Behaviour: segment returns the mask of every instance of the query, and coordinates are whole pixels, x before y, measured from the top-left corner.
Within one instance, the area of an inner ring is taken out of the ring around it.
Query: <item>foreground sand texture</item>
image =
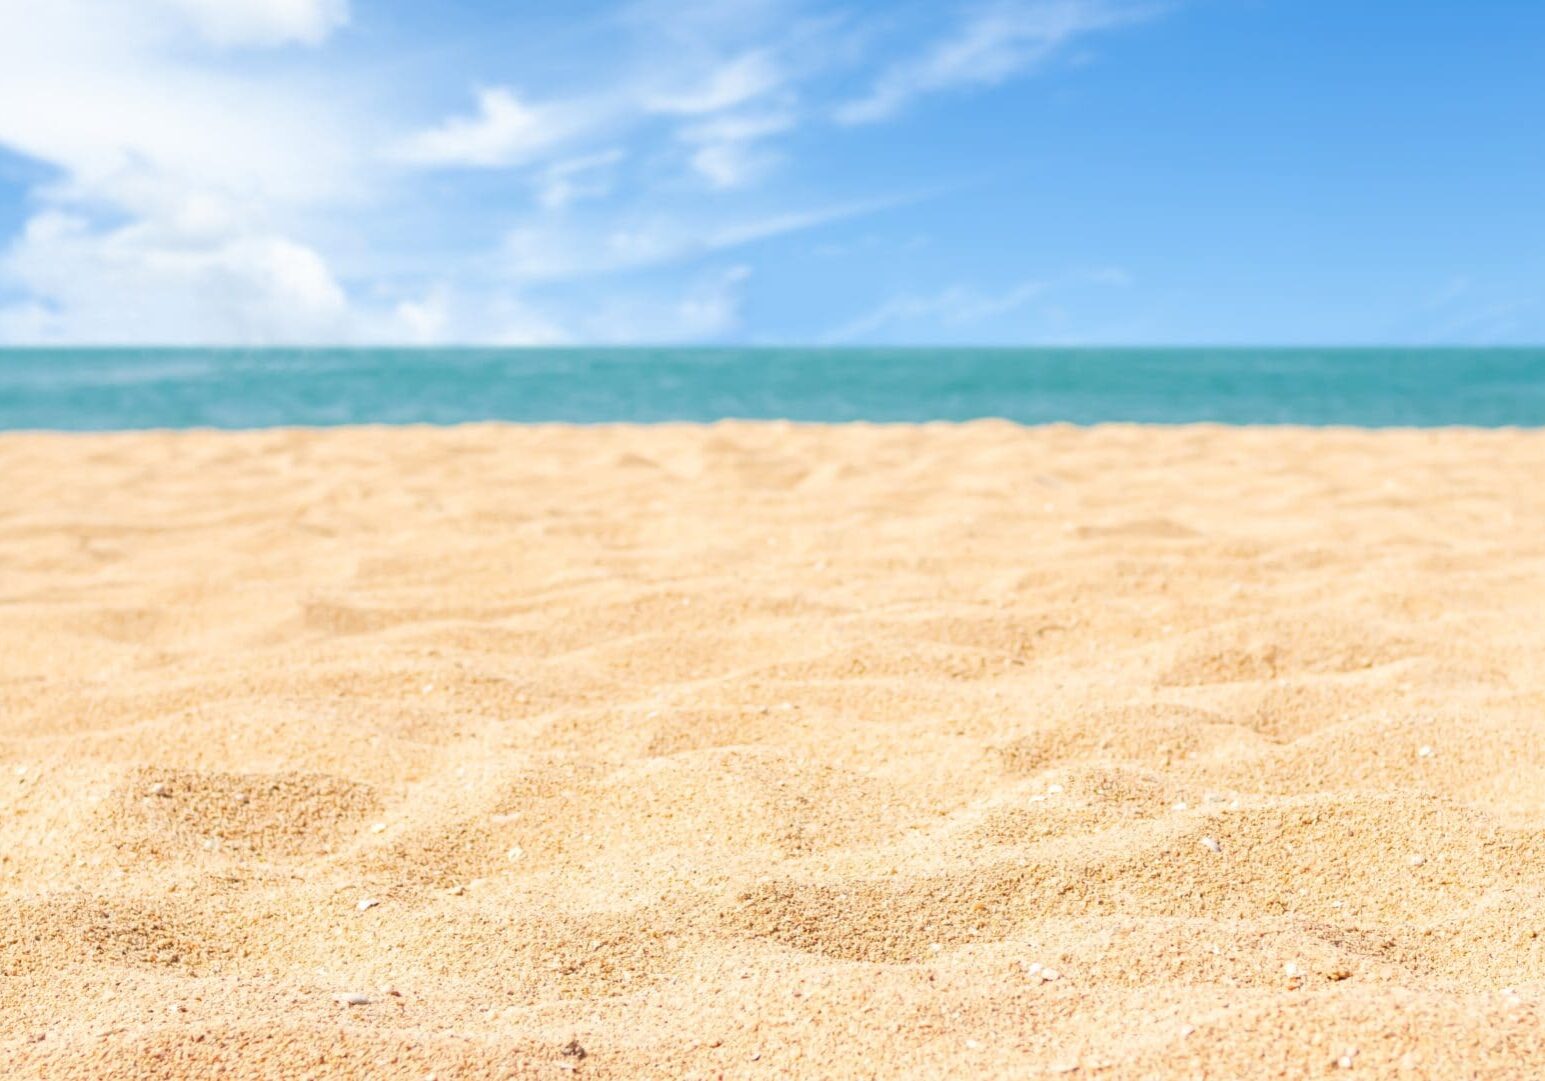
[[[0,437],[0,1076],[11,1077],[656,1077],[1541,1078],[1545,1060],[1545,434],[1205,429],[823,428],[734,424],[702,428],[503,428]]]

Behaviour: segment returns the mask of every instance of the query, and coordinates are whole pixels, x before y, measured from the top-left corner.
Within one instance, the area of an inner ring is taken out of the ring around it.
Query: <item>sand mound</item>
[[[0,437],[0,1073],[9,1078],[1089,1076],[1112,1079],[1347,1077],[1534,1079],[1545,1075],[1545,612],[1545,435],[1514,433],[1016,427],[991,423],[953,427],[469,428]]]

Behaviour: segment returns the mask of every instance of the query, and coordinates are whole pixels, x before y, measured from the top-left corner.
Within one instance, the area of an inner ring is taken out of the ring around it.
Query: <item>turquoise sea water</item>
[[[1545,426],[1545,349],[1479,350],[1256,350],[830,349],[64,350],[0,350],[0,429],[112,429],[464,422],[494,419],[521,422],[614,422],[709,421],[731,417],[829,421],[910,422],[998,417],[1026,423],[1111,421],[1382,426]]]

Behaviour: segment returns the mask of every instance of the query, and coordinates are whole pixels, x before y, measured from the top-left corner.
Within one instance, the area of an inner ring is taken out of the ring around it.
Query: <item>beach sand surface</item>
[[[0,436],[0,1076],[49,1078],[970,1077],[1141,1079],[1359,1078],[1522,1079],[1545,1077],[1545,433],[1109,427],[1025,429],[989,422],[958,426],[472,427]]]

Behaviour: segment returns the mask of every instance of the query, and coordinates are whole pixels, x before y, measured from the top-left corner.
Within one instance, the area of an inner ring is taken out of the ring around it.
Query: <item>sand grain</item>
[[[988,423],[949,427],[468,428],[0,437],[0,1062],[15,1077],[663,1077],[1539,1078],[1545,1059],[1545,434],[1017,427]]]

